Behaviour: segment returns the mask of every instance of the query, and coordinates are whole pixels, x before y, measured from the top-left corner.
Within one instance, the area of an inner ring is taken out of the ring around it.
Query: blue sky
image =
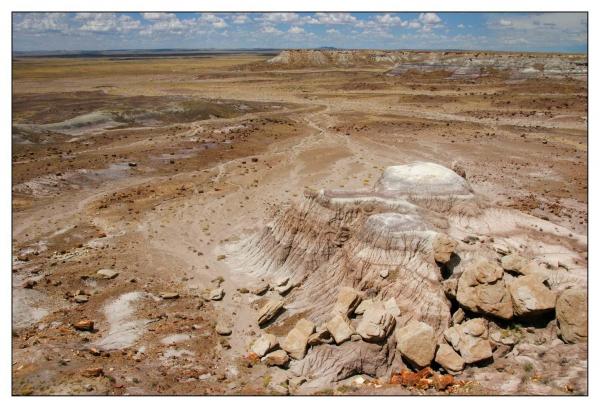
[[[499,50],[585,52],[587,47],[587,17],[585,13],[13,13],[13,46],[15,51],[50,50],[83,50],[175,48],[307,48],[325,46],[344,48],[411,49],[482,49]]]

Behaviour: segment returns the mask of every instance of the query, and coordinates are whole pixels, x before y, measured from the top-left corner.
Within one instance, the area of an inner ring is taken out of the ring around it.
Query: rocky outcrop
[[[342,314],[348,316],[355,310],[362,300],[362,296],[358,291],[351,287],[342,287],[338,293],[337,300],[333,307],[332,314]]]
[[[503,271],[501,267],[495,263],[484,258],[479,257],[472,260],[459,279],[456,296],[457,301],[465,308],[478,313],[482,313],[505,319],[510,319],[513,315],[513,310],[511,298],[503,276]]]
[[[478,363],[492,358],[492,349],[488,337],[488,331],[487,322],[482,318],[476,318],[463,323],[450,329],[455,329],[458,337],[451,335],[452,341],[450,342],[455,349],[459,352],[465,363],[469,364]]]
[[[438,234],[433,240],[432,244],[434,257],[435,261],[444,264],[448,262],[457,245],[457,242],[445,234]]]
[[[557,300],[556,307],[556,314],[560,330],[560,335],[565,342],[570,343],[587,342],[588,334],[587,296],[586,290],[572,288],[574,289],[568,289],[561,293]]]
[[[340,314],[336,314],[335,316],[326,323],[326,327],[329,332],[332,336],[337,344],[341,344],[350,339],[351,335],[355,332],[348,318],[344,315]]]
[[[434,357],[436,346],[434,331],[430,326],[423,322],[413,321],[407,325],[396,330],[395,335],[398,350],[405,359],[413,365],[418,368],[429,366]]]
[[[539,276],[535,275],[521,276],[509,283],[509,288],[512,299],[514,314],[519,317],[530,317],[545,313],[554,309],[556,304],[556,295],[548,288],[544,284]]]

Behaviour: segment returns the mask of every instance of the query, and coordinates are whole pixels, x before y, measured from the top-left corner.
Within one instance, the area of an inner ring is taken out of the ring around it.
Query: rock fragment
[[[101,278],[104,279],[113,279],[119,275],[119,273],[114,270],[110,269],[101,269],[97,271],[96,275]]]
[[[230,327],[226,324],[224,322],[220,322],[215,326],[215,330],[217,333],[218,334],[222,336],[227,336],[231,335],[232,331],[231,327]]]
[[[273,319],[284,307],[284,302],[280,300],[275,299],[271,299],[259,310],[258,315],[258,324],[263,325]]]
[[[473,260],[465,269],[458,282],[456,297],[457,301],[465,308],[474,312],[487,314],[504,319],[510,319],[513,315],[513,310],[511,297],[503,277],[503,271],[500,266],[482,257]]]
[[[263,357],[269,352],[276,348],[279,344],[276,336],[272,334],[264,333],[261,337],[256,340],[252,346],[251,351],[259,357]]]
[[[305,356],[309,337],[315,330],[315,324],[305,319],[302,319],[297,322],[295,326],[280,344],[280,347],[288,353],[293,359],[300,360]]]
[[[168,300],[177,299],[179,298],[179,294],[176,292],[162,292],[158,295],[163,299]]]
[[[531,317],[553,310],[556,304],[556,295],[548,288],[544,285],[541,278],[536,275],[521,276],[509,283],[509,288],[512,299],[514,314],[520,317]]]
[[[481,318],[477,318],[467,321],[459,326],[460,339],[458,347],[461,356],[467,364],[476,363],[490,359],[492,356],[492,351],[490,343],[488,339],[488,333],[487,322]]]
[[[435,362],[444,368],[447,372],[452,373],[456,373],[461,371],[464,367],[464,361],[460,355],[448,344],[441,344],[438,348],[435,358]]]
[[[73,326],[76,330],[83,331],[93,331],[94,327],[94,323],[92,320],[86,319],[85,320],[81,320],[74,324]]]
[[[286,365],[289,361],[289,357],[284,350],[276,350],[264,356],[261,360],[268,366],[278,366],[282,367]]]
[[[397,348],[405,359],[415,366],[420,368],[429,366],[434,357],[436,345],[433,328],[425,323],[417,321],[412,321],[405,326],[396,330],[395,334],[397,343]]]
[[[568,343],[572,343],[587,342],[588,338],[588,324],[587,301],[587,292],[583,289],[570,288],[566,290],[559,295],[556,305],[556,314],[558,323],[560,330],[560,335],[563,340]]]
[[[354,335],[354,330],[351,325],[350,322],[346,316],[341,314],[337,314],[331,319],[326,323],[326,327],[333,337],[335,341],[338,345],[350,339],[353,333]]]
[[[333,308],[332,315],[341,314],[348,316],[355,310],[360,303],[362,299],[362,295],[358,291],[353,288],[349,287],[341,287],[338,295],[337,300]]]
[[[394,328],[395,322],[394,316],[388,312],[383,303],[376,303],[364,312],[362,319],[356,328],[356,332],[367,342],[376,342],[387,338],[388,336]]]
[[[435,261],[444,264],[448,262],[458,243],[447,235],[442,233],[438,233],[434,238],[432,242],[432,247]]]

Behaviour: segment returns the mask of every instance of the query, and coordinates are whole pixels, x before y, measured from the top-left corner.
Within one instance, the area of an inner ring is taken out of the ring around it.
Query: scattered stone
[[[448,262],[458,243],[447,235],[442,233],[438,233],[434,238],[432,244],[434,258],[436,262],[444,264]]]
[[[361,341],[362,339],[362,337],[361,336],[357,334],[354,334],[350,336],[350,341],[353,342]]]
[[[216,259],[218,260],[216,261],[220,261],[226,259],[226,255],[218,255]]]
[[[520,317],[529,317],[538,315],[553,310],[556,304],[556,294],[544,285],[541,278],[536,275],[522,276],[510,282],[509,288],[512,299],[514,314]]]
[[[284,286],[288,283],[289,279],[288,277],[283,277],[281,278],[280,278],[276,281],[274,283],[272,287],[275,289],[278,287]]]
[[[268,291],[270,287],[268,283],[264,282],[260,283],[256,286],[250,289],[250,293],[254,294],[255,295],[262,295]]]
[[[259,357],[263,357],[269,352],[275,349],[278,345],[278,341],[276,336],[272,334],[265,333],[255,341],[250,350]]]
[[[179,294],[176,292],[162,292],[158,295],[163,299],[168,300],[177,299],[179,298]]]
[[[341,287],[338,295],[337,300],[333,307],[332,315],[342,314],[348,317],[355,310],[360,303],[362,299],[361,293],[351,287]]]
[[[83,331],[93,331],[94,327],[94,322],[91,320],[86,319],[78,322],[73,325],[73,326],[76,330]]]
[[[295,390],[299,388],[299,387],[307,381],[307,378],[303,376],[299,377],[293,377],[288,380],[288,386],[290,390]]]
[[[470,364],[476,363],[490,359],[492,356],[492,351],[488,336],[487,322],[482,318],[477,318],[467,321],[459,326],[460,339],[458,347],[462,358],[464,359],[465,363]]]
[[[104,279],[113,279],[119,275],[119,273],[114,270],[110,269],[99,269],[96,274],[101,278]]]
[[[346,315],[340,314],[336,314],[332,319],[327,322],[326,327],[333,337],[335,341],[338,345],[350,339],[351,335],[354,334],[354,330],[351,325]]]
[[[280,344],[280,347],[288,353],[293,359],[299,360],[305,357],[309,336],[315,332],[315,324],[305,319],[302,319],[297,322],[295,326]]]
[[[393,315],[388,312],[384,304],[380,302],[378,302],[364,312],[363,318],[358,325],[356,331],[362,339],[368,342],[377,342],[386,338],[387,338],[393,329],[396,321]]]
[[[435,338],[433,328],[425,323],[417,321],[412,321],[402,328],[397,329],[395,334],[397,343],[397,348],[405,359],[415,366],[420,368],[429,366],[434,357],[436,346]]]
[[[37,281],[32,279],[29,279],[24,282],[22,287],[26,289],[31,289],[33,288],[37,285]]]
[[[77,295],[73,298],[76,303],[84,303],[88,302],[89,298],[87,295],[79,294],[81,295]]]
[[[215,327],[216,332],[220,335],[224,336],[228,336],[231,335],[232,331],[231,327],[222,322],[219,322]]]
[[[494,243],[493,248],[495,251],[497,253],[501,255],[506,255],[510,253],[510,251],[505,245],[499,244],[495,244]]]
[[[448,344],[441,344],[438,348],[435,358],[435,362],[444,368],[447,372],[452,373],[456,373],[461,371],[464,367],[464,361],[460,355]]]
[[[503,277],[503,271],[500,266],[482,257],[473,260],[465,269],[458,282],[458,286],[456,296],[457,301],[464,307],[474,312],[487,314],[504,319],[510,319],[513,315],[513,310],[511,297]]]
[[[288,282],[286,285],[277,287],[276,290],[279,294],[279,295],[284,296],[292,289],[299,285],[296,283]]]
[[[268,322],[274,318],[284,307],[284,302],[280,300],[272,299],[267,302],[258,312],[258,324],[262,325]]]
[[[380,277],[384,279],[388,277],[389,275],[389,271],[387,269],[383,269],[385,270],[380,271],[379,276],[380,274]]]
[[[224,289],[219,287],[210,291],[208,295],[209,300],[215,301],[219,301],[222,300],[225,295],[225,293]]]
[[[99,367],[91,367],[93,368],[89,368],[82,370],[82,375],[86,377],[99,377],[104,375],[104,373],[103,368]]]
[[[411,387],[416,386],[424,389],[428,388],[432,383],[432,381],[428,379],[434,374],[433,370],[429,367],[426,367],[416,372],[413,372],[405,368],[401,370],[401,373],[391,375],[390,384],[399,384],[407,387]]]
[[[242,288],[238,288],[237,291],[242,294],[245,294],[249,293],[249,289],[245,287],[240,287]]]
[[[563,340],[568,343],[572,343],[587,342],[588,338],[588,323],[587,300],[587,292],[583,289],[570,288],[562,292],[558,298],[556,305],[556,314],[560,331],[560,335]]]
[[[284,350],[277,350],[268,354],[261,359],[268,366],[278,366],[283,367],[289,362],[289,358],[287,354]]]
[[[458,326],[454,326],[446,329],[443,334],[445,339],[454,349],[458,351],[459,350],[460,338],[460,332]]]
[[[137,163],[135,162],[129,162],[128,165],[130,167],[137,167]]]

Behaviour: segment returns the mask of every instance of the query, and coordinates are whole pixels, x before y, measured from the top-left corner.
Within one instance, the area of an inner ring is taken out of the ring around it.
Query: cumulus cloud
[[[208,13],[202,13],[199,19],[199,22],[203,23],[207,23],[211,25],[215,28],[222,28],[227,27],[227,24],[224,19],[215,15],[216,14]]]
[[[419,16],[419,20],[423,25],[427,26],[431,26],[436,25],[442,22],[441,18],[435,13],[421,13]]]
[[[268,34],[280,34],[283,32],[270,25],[265,25],[261,27],[260,32]]]
[[[499,24],[502,26],[512,26],[512,22],[510,20],[500,19]]]
[[[305,33],[305,30],[303,28],[296,26],[292,26],[288,31],[288,33],[295,34],[300,34]]]
[[[22,18],[14,23],[14,27],[16,31],[23,31],[33,33],[56,32],[64,32],[68,30],[67,15],[64,13],[26,13],[21,14]]]
[[[339,31],[333,28],[329,29],[327,29],[326,32],[327,33],[331,35],[339,35],[340,33]]]
[[[127,15],[118,15],[114,13],[79,13],[75,16],[75,20],[83,22],[79,29],[82,31],[96,33],[118,32],[120,33],[138,29],[141,27],[141,23]]]
[[[293,13],[263,13],[259,20],[271,23],[288,23],[299,22],[300,18],[299,14]]]
[[[233,17],[233,24],[245,24],[249,22],[250,22],[250,18],[245,14],[239,14]]]
[[[354,24],[358,21],[357,18],[349,13],[316,13],[315,18],[318,24],[332,24],[336,25],[341,24]]]
[[[457,28],[462,29],[466,28],[465,27],[465,25],[461,23],[462,24],[458,24],[457,27]]]

